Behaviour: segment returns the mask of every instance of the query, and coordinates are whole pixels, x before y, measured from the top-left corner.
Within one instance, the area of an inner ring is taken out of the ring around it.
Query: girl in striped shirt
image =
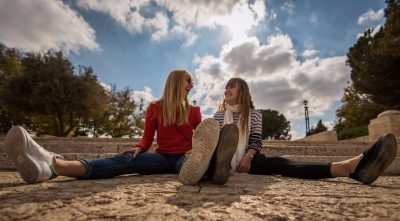
[[[397,146],[395,137],[391,134],[386,134],[380,137],[376,143],[371,146],[368,150],[353,158],[341,162],[325,163],[302,162],[294,161],[282,157],[274,156],[268,156],[261,153],[262,143],[261,139],[262,127],[262,117],[260,111],[255,110],[247,82],[240,78],[233,78],[228,81],[225,89],[224,98],[218,112],[214,114],[214,119],[218,122],[220,129],[232,123],[237,125],[238,131],[230,135],[238,138],[234,145],[228,146],[218,145],[214,153],[213,160],[210,166],[211,169],[219,166],[226,167],[226,163],[220,163],[216,165],[215,159],[222,158],[230,158],[230,172],[233,173],[237,172],[264,175],[277,174],[282,176],[309,179],[317,179],[339,177],[349,177],[365,184],[369,184],[376,180],[395,158],[397,151]],[[227,175],[225,172],[224,177],[223,181],[227,182]]]

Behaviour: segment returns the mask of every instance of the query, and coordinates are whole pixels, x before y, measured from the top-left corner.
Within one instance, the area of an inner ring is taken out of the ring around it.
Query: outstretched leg
[[[293,161],[282,157],[276,156],[266,156],[263,154],[257,153],[254,157],[249,173],[252,174],[267,175],[271,175],[275,174],[289,177],[309,179],[313,179],[332,178],[331,169],[331,163],[314,163]]]
[[[155,153],[143,153],[135,157],[130,153],[120,154],[113,157],[93,159],[89,159],[78,161],[66,161],[58,158],[62,157],[44,149],[31,138],[24,128],[15,126],[7,134],[5,142],[5,150],[11,160],[19,172],[24,181],[28,183],[36,183],[49,180],[59,175],[83,179],[90,179],[109,178],[120,175],[133,173],[148,174],[171,173],[175,173],[175,164],[182,155],[176,154],[171,155]]]
[[[313,179],[317,179],[339,177],[349,177],[365,184],[369,184],[376,180],[393,161],[397,152],[397,146],[395,137],[391,134],[385,134],[378,139],[367,151],[353,158],[339,162],[329,163],[318,163],[293,161],[282,157],[270,156],[266,156],[262,154],[256,154],[252,162],[251,168],[249,173],[254,174],[258,174],[269,175],[274,174],[296,178]]]

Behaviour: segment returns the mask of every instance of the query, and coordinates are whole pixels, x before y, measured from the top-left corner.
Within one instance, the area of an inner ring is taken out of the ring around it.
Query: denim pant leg
[[[79,179],[98,179],[109,178],[114,177],[119,175],[136,173],[143,174],[154,174],[175,173],[175,165],[180,156],[178,157],[172,157],[164,154],[156,153],[149,153],[145,152],[140,154],[136,157],[131,153],[120,154],[110,158],[92,159],[80,160],[86,166],[87,170],[87,174]]]
[[[188,159],[189,155],[183,154],[185,155],[183,155],[176,161],[175,166],[175,173],[179,173],[182,167],[184,162]]]

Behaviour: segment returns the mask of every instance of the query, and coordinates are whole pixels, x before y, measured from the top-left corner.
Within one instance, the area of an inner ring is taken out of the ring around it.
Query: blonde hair
[[[243,79],[239,78],[231,78],[226,85],[225,89],[226,88],[234,86],[238,87],[238,108],[240,115],[240,125],[239,125],[244,133],[246,134],[249,132],[248,123],[250,113],[250,109],[254,109],[255,108],[250,93],[248,84]],[[226,110],[227,104],[225,100],[225,98],[222,103],[219,107],[219,111],[225,112]]]
[[[184,90],[184,82],[186,81],[191,84],[193,84],[193,77],[188,71],[184,70],[177,69],[172,71],[169,75],[166,82],[163,94],[159,101],[161,109],[161,121],[165,127],[175,125],[181,125],[188,124],[188,121],[190,109],[190,104],[186,95],[187,94],[182,93]]]

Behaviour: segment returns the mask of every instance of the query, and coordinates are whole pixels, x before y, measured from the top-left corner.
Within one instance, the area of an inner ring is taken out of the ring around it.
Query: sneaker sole
[[[374,161],[370,163],[361,171],[360,172],[360,181],[364,184],[370,184],[376,180],[393,161],[395,159],[397,152],[397,142],[395,137],[391,134],[385,134],[382,138],[382,143],[381,148],[378,154],[378,155]]]
[[[216,147],[218,141],[219,135],[219,125],[214,119],[210,118],[205,120],[200,123],[196,129],[193,134],[192,143],[192,152],[184,163],[180,171],[179,176],[179,181],[186,185],[194,185],[203,177],[205,173],[208,168],[210,161]]]
[[[21,176],[24,181],[29,184],[33,183],[37,183],[37,179],[40,173],[41,168],[32,157],[28,155],[27,144],[27,140],[26,136],[20,128],[14,125],[7,134],[5,141],[5,150],[8,156],[11,160]]]
[[[234,155],[237,149],[238,140],[239,136],[238,134],[239,132],[236,124],[227,124],[223,130],[215,152],[215,158],[212,160],[215,160],[215,163],[213,163],[212,174],[212,181],[214,184],[223,185],[228,181],[231,167],[231,162]]]

